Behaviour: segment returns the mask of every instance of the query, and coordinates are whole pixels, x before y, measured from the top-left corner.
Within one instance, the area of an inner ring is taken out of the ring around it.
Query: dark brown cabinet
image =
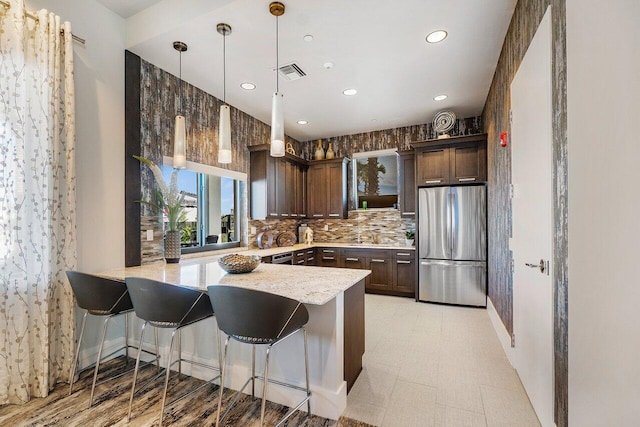
[[[485,182],[487,178],[486,134],[447,138],[446,140],[433,140],[411,143],[415,151],[415,159],[416,175],[415,186],[424,186],[450,184],[459,184],[477,182]]]
[[[415,296],[416,279],[415,250],[408,250],[406,251],[395,251],[394,255],[393,270],[393,275],[394,291],[404,294],[411,297]]]
[[[292,264],[295,265],[305,265],[306,257],[306,250],[299,250],[294,252],[293,257]]]
[[[340,267],[340,250],[337,248],[319,248],[316,253],[317,257],[317,265],[324,267]]]
[[[305,265],[308,266],[315,266],[317,265],[316,258],[316,250],[311,248],[306,250],[306,254]]]
[[[415,157],[414,150],[408,150],[406,151],[398,151],[398,183],[399,205],[399,209],[402,217],[415,217],[416,188],[415,169]]]
[[[250,171],[249,175],[250,187],[250,214],[252,219],[281,218],[292,218],[305,217],[306,197],[306,173],[307,164],[305,160],[289,154],[279,158],[269,156],[269,145],[249,146],[250,156]]]
[[[350,159],[344,158],[330,160],[316,161],[309,162],[309,168],[307,174],[307,207],[309,218],[347,218],[347,166]]]
[[[393,280],[391,259],[387,251],[379,250],[372,256],[368,256],[365,260],[365,268],[372,271],[371,273],[367,278],[365,290],[370,291],[392,291],[393,287]]]

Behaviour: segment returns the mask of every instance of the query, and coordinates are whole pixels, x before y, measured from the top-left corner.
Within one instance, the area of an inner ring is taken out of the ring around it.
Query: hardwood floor
[[[158,426],[161,393],[164,377],[156,380],[135,396],[131,422],[127,423],[126,418],[132,377],[132,373],[96,386],[94,405],[88,409],[90,390],[93,371],[89,370],[82,373],[74,386],[74,393],[68,397],[68,384],[59,384],[46,398],[34,399],[24,405],[5,405],[0,407],[0,426],[80,426],[84,427],[105,426]],[[208,426],[215,425],[218,393],[218,385],[210,385],[165,409],[164,426]],[[246,426],[259,425],[260,413],[260,399],[242,394],[237,404],[222,424],[226,426]],[[288,426],[323,427],[368,427],[368,424],[344,418],[335,421],[315,416],[307,417],[306,412],[297,411],[288,421]],[[167,399],[169,403],[176,396],[200,385],[203,381],[184,375],[172,373],[169,384]],[[274,403],[267,402],[266,411],[266,425],[274,425],[290,409]],[[105,378],[116,373],[127,369],[124,356],[104,363],[104,370],[101,366],[101,377]],[[137,384],[142,385],[157,372],[154,366],[148,365],[140,370]],[[235,392],[230,390],[225,390],[223,408],[227,407]],[[135,362],[130,360],[128,366],[132,368]]]

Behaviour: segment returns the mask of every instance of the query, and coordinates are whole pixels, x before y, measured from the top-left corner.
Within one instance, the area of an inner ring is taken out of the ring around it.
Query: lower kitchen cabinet
[[[387,251],[376,251],[377,253],[372,256],[368,256],[365,260],[365,268],[371,270],[371,274],[367,277],[365,291],[392,291],[393,287],[393,271],[390,257]]]
[[[338,248],[318,248],[316,253],[317,257],[317,265],[324,267],[340,267],[339,257],[340,251]]]
[[[408,251],[396,251],[394,256],[393,269],[394,286],[393,290],[399,293],[406,294],[406,296],[415,297],[416,277],[415,252],[416,251],[410,250]]]
[[[306,250],[306,254],[305,265],[308,266],[315,266],[317,265],[316,258],[316,249],[312,248],[310,248]]]
[[[306,265],[306,259],[307,251],[305,250],[299,250],[295,252],[294,251],[293,260],[293,265]]]

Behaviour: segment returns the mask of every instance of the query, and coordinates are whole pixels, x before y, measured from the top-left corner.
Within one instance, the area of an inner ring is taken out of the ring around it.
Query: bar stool
[[[149,324],[155,328],[172,329],[167,365],[165,369],[165,379],[161,406],[159,426],[162,426],[168,384],[172,365],[178,363],[178,372],[181,373],[181,363],[186,362],[217,371],[221,369],[181,357],[181,340],[180,333],[182,328],[214,316],[214,311],[204,292],[193,289],[142,278],[126,278],[126,286],[129,291],[136,315],[144,321],[141,329],[140,343],[143,342],[145,327]],[[132,385],[127,419],[130,421],[140,359],[140,352],[138,352]],[[170,402],[169,406],[195,392],[221,376],[219,375],[211,380],[186,393]],[[178,359],[172,362],[173,345],[177,334]],[[150,383],[162,374],[159,374],[147,381],[138,391],[142,390]],[[220,346],[218,345],[218,359],[220,360]],[[218,331],[218,344],[220,341]]]
[[[77,346],[70,372],[69,383],[69,395],[71,395],[84,331],[88,314],[95,316],[105,316],[99,348],[94,370],[89,406],[92,406],[94,396],[95,386],[109,380],[120,377],[131,370],[126,371],[107,378],[97,383],[99,368],[101,361],[124,349],[128,361],[129,348],[138,348],[128,344],[128,314],[133,311],[133,306],[124,282],[109,279],[75,271],[67,271],[66,273],[76,300],[78,307],[85,311],[83,317]],[[106,356],[102,357],[102,353],[106,334],[109,322],[114,316],[124,315],[125,325],[125,345]],[[157,353],[157,335],[156,337],[156,355]]]
[[[306,402],[308,414],[311,416],[307,340],[306,324],[309,318],[308,310],[301,302],[288,298],[264,292],[228,286],[212,285],[207,288],[210,300],[216,315],[219,329],[227,335],[222,362],[221,382],[216,425],[227,415],[248,383],[252,382],[252,395],[254,395],[255,379],[263,380],[263,387],[260,426],[264,425],[267,388],[268,382],[306,392],[306,397],[286,414],[277,425],[281,424]],[[303,331],[304,343],[306,388],[304,388],[274,380],[268,378],[270,350],[276,345],[299,331]],[[235,395],[233,400],[223,415],[220,415],[226,370],[227,351],[230,339],[252,345],[252,375]],[[256,376],[255,371],[255,345],[267,345],[264,376]]]

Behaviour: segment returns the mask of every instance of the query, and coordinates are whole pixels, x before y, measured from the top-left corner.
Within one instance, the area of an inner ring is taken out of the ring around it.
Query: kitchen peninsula
[[[227,274],[218,266],[217,257],[211,256],[183,260],[178,264],[153,263],[103,272],[99,275],[123,281],[126,277],[142,277],[172,284],[196,288],[206,292],[207,285],[224,284],[268,292],[302,301],[309,311],[310,318],[307,328],[309,336],[310,379],[312,392],[312,413],[326,418],[337,419],[346,407],[346,395],[362,369],[362,356],[364,352],[364,302],[365,278],[371,273],[366,270],[260,264],[253,272],[246,274]],[[270,376],[275,379],[299,385],[304,384],[304,372],[302,336],[298,334],[285,341],[274,350],[274,358],[270,367]],[[183,353],[200,362],[217,365],[217,347],[215,343],[214,318],[185,329],[182,339]],[[230,352],[230,362],[234,365],[225,386],[238,390],[251,373],[251,352],[236,345]],[[295,405],[299,397],[294,390],[271,387],[269,393],[268,400],[290,406]],[[183,366],[184,372],[198,378],[210,379],[210,372],[194,367],[190,372],[187,366]],[[139,319],[130,332],[129,340],[139,339]],[[161,335],[161,346],[166,346],[167,339]],[[145,348],[152,349],[151,342],[145,342]],[[258,364],[256,370],[260,371],[264,368]]]

